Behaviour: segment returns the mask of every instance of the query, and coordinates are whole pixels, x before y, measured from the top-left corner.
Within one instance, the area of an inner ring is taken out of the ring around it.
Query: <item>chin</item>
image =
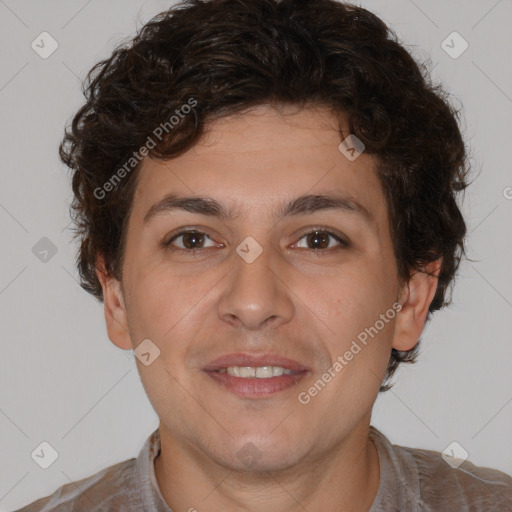
[[[240,471],[244,471],[255,474],[267,472],[279,471],[296,464],[300,458],[298,451],[298,444],[291,435],[280,436],[269,434],[265,436],[261,432],[271,432],[272,429],[263,429],[255,433],[237,437],[233,435],[234,439],[225,447],[227,451],[224,454],[225,463],[233,470]]]
[[[263,451],[255,445],[249,442],[244,445],[236,452],[230,453],[228,457],[223,457],[223,461],[216,461],[231,471],[244,472],[254,474],[258,474],[278,472],[294,466],[298,461],[298,454],[293,452],[292,446],[269,447]]]

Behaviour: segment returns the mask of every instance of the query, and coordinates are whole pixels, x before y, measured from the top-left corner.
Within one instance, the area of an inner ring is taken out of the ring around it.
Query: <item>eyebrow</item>
[[[341,194],[310,194],[298,197],[280,205],[272,217],[277,221],[292,216],[300,216],[328,210],[336,210],[358,215],[369,224],[374,223],[374,217],[368,209],[351,197]],[[144,218],[144,224],[156,216],[177,210],[182,210],[193,213],[217,218],[221,220],[230,220],[240,216],[240,210],[231,208],[226,208],[223,204],[212,198],[199,196],[181,196],[170,192],[150,208]]]

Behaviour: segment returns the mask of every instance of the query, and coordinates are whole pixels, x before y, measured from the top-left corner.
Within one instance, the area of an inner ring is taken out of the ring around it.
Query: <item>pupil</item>
[[[309,237],[309,241],[316,240],[322,240],[323,238],[324,243],[320,242],[321,247],[319,248],[324,248],[328,246],[328,241],[326,236],[321,234],[318,232],[315,233],[310,235]],[[325,243],[326,241],[327,239],[327,243]],[[318,248],[318,245],[317,247],[314,248]]]
[[[197,242],[197,240],[202,238],[201,234],[194,232],[190,232],[192,233],[186,233],[183,238],[183,242],[185,246],[185,247],[190,248],[188,243],[186,242],[188,241],[190,237],[193,241],[192,244],[194,245],[194,249]]]

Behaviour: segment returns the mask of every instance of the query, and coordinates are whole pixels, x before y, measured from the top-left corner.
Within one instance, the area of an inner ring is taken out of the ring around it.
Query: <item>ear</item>
[[[133,347],[129,332],[123,292],[120,282],[116,279],[107,273],[103,255],[98,255],[96,266],[96,274],[102,286],[104,302],[104,312],[108,335],[113,344],[122,349],[131,350]]]
[[[399,302],[402,306],[397,316],[392,347],[400,351],[406,351],[412,349],[417,344],[424,327],[429,307],[435,295],[438,282],[438,277],[441,266],[442,258],[428,264],[425,268],[425,272],[418,272],[413,275],[403,289]]]

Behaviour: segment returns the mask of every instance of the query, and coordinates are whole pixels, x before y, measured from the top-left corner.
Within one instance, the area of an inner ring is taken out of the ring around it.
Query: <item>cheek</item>
[[[378,264],[370,262],[366,264],[362,261],[350,269],[345,269],[338,274],[334,274],[327,279],[322,287],[315,287],[314,292],[308,295],[318,308],[329,320],[329,324],[333,325],[337,330],[348,334],[347,329],[351,330],[350,335],[358,334],[351,329],[360,330],[373,324],[393,303],[393,281],[386,276],[385,269],[379,268]]]
[[[395,299],[394,290],[393,273],[385,270],[383,260],[361,261],[361,264],[334,275],[321,286],[316,286],[309,291],[310,301],[317,306],[316,313],[327,327],[325,340],[332,362],[340,356],[349,360],[341,373],[345,375],[337,381],[346,379],[350,382],[367,382],[371,393],[387,364],[392,341],[396,314],[392,307]],[[387,314],[384,322],[381,317]],[[368,383],[368,379],[377,381]],[[374,373],[372,377],[370,370]]]
[[[128,314],[131,320],[130,324],[133,331],[138,337],[142,336],[150,338],[163,339],[168,331],[174,326],[185,313],[189,302],[193,301],[194,296],[193,289],[181,280],[173,278],[169,273],[154,271],[145,269],[132,276],[131,299]]]
[[[146,338],[152,339],[160,348],[162,358],[169,368],[177,369],[179,360],[183,363],[187,348],[197,337],[199,331],[204,328],[206,316],[216,307],[212,299],[220,278],[217,274],[206,272],[183,275],[179,275],[168,266],[161,265],[150,268],[140,269],[132,275],[132,298],[129,311],[130,325],[132,336],[136,336],[138,342]]]

